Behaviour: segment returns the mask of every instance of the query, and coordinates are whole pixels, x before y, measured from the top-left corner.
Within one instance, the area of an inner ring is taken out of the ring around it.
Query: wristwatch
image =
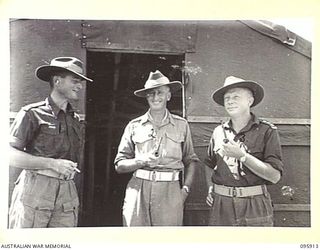
[[[190,188],[186,185],[185,184],[182,188],[188,193],[190,193]]]
[[[244,156],[243,156],[238,160],[243,163],[245,162],[247,157],[247,153],[245,152]]]

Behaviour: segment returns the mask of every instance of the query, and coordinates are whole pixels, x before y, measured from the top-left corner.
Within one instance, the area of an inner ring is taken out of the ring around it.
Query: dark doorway
[[[80,226],[121,226],[122,222],[121,209],[126,185],[131,175],[129,174],[116,174],[113,163],[122,134],[126,125],[130,120],[143,114],[148,110],[147,103],[145,99],[134,96],[133,91],[142,88],[150,72],[158,69],[171,80],[181,80],[184,55],[120,53],[88,51],[87,56],[87,64],[88,74],[95,82],[87,85],[86,121],[87,123],[86,134],[85,157],[85,165],[83,187],[83,202],[80,221]],[[182,92],[180,91],[174,94],[168,105],[170,111],[181,116],[182,114]]]

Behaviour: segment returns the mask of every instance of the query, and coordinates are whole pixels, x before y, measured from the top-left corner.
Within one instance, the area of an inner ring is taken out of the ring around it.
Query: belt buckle
[[[237,197],[237,191],[236,187],[232,187],[232,197]]]
[[[152,171],[151,177],[152,181],[156,181],[156,171]]]

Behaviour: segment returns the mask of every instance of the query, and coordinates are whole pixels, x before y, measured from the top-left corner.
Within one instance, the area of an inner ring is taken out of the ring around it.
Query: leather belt
[[[265,194],[263,193],[267,190],[266,189],[265,185],[252,186],[244,187],[232,187],[214,184],[214,193],[224,196],[231,197],[239,197],[237,198],[246,197],[260,195]]]
[[[179,179],[179,171],[172,171],[168,172],[151,170],[139,169],[135,171],[133,175],[138,178],[151,181],[178,181]]]

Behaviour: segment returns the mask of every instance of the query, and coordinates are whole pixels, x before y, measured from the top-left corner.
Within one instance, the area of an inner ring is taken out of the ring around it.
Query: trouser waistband
[[[63,174],[60,174],[52,170],[46,169],[42,170],[30,170],[31,173],[33,173],[46,176],[49,177],[56,178],[62,180],[72,180],[74,176],[74,173],[70,178],[66,178]]]
[[[231,197],[239,197],[237,198],[246,197],[260,195],[264,194],[266,190],[266,186],[264,185],[253,186],[243,187],[231,187],[222,185],[214,184],[214,193],[224,196]]]

